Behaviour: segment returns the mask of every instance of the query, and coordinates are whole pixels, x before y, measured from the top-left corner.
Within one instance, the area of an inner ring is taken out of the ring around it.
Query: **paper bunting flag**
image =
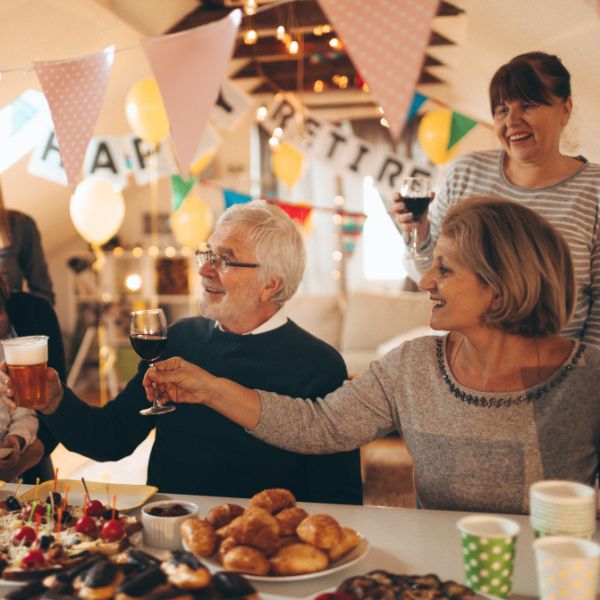
[[[176,174],[171,176],[172,200],[172,212],[175,212],[179,208],[197,180],[193,177],[185,181],[180,175]]]
[[[415,92],[405,121],[408,121],[415,116],[420,108],[428,98],[419,92]]]
[[[305,227],[314,207],[300,204],[294,204],[278,201],[267,200],[270,202],[275,204],[287,213],[289,217],[303,227]]]
[[[340,236],[342,248],[345,253],[350,256],[354,251],[356,245],[363,231],[364,223],[366,219],[366,215],[358,213],[339,213],[342,217],[340,225]]]
[[[250,202],[253,198],[249,195],[243,194],[230,189],[222,189],[223,193],[225,206],[226,209],[236,204],[242,204]]]
[[[74,190],[79,180],[82,163],[102,106],[108,81],[114,58],[114,45],[88,56],[65,60],[34,62],[34,67],[50,109],[63,165],[70,189]]]
[[[213,108],[218,97],[219,91],[227,72],[227,66],[232,54],[238,28],[241,21],[241,11],[236,9],[220,20],[189,30],[166,36],[144,40],[142,44],[160,90],[169,119],[171,136],[179,161],[179,171],[184,176],[188,176],[190,167],[208,120],[209,114]]]
[[[430,38],[432,21],[437,11],[438,0],[344,0],[319,0],[320,4],[342,41],[356,69],[367,83],[374,96],[382,107],[393,137],[397,139],[404,125],[424,61],[425,51]]]
[[[453,111],[451,119],[451,124],[450,135],[447,149],[450,149],[457,143],[472,129],[479,123],[475,120]]]

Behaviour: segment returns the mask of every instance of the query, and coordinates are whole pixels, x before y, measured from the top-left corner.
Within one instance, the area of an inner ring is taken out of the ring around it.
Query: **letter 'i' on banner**
[[[49,105],[61,155],[69,186],[73,192],[81,176],[81,168],[104,98],[109,76],[114,58],[114,45],[103,50],[84,57],[66,60],[34,62],[34,67]]]

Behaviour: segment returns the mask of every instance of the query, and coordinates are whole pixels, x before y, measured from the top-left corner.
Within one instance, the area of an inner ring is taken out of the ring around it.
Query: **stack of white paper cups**
[[[555,536],[567,536],[590,539],[596,530],[596,491],[591,487],[580,483],[556,480],[537,482],[530,487],[530,505],[531,523],[537,537],[550,535]]]

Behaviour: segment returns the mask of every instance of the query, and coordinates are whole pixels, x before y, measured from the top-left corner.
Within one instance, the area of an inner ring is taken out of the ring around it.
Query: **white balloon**
[[[112,183],[106,179],[92,176],[85,179],[78,185],[70,201],[70,215],[76,229],[85,240],[94,245],[101,245],[114,236],[122,224],[125,213],[125,206],[123,198],[120,192],[116,191]]]

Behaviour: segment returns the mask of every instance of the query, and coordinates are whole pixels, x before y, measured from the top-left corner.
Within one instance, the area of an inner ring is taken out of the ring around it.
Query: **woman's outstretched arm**
[[[240,385],[230,380],[216,377],[199,367],[179,357],[173,357],[163,361],[156,363],[154,367],[147,370],[143,382],[148,400],[152,401],[156,388],[159,393],[159,401],[164,404],[169,401],[176,403],[193,403],[206,405],[246,429],[251,430],[256,427],[260,419],[261,405],[259,394],[255,391]]]

